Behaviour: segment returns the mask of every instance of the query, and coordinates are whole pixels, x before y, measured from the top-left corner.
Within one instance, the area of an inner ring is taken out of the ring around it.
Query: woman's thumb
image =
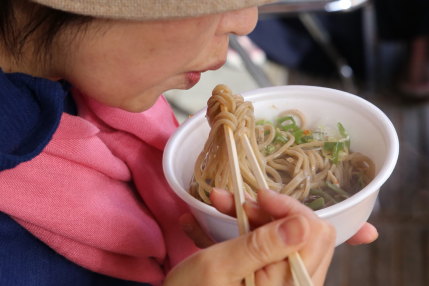
[[[300,249],[307,239],[309,235],[309,223],[304,216],[297,215],[275,221],[258,228],[247,234],[230,241],[217,245],[218,246],[226,247],[216,254],[222,253],[227,254],[228,258],[224,261],[223,270],[232,272],[230,277],[243,277],[258,270],[269,264],[283,260],[290,254]]]

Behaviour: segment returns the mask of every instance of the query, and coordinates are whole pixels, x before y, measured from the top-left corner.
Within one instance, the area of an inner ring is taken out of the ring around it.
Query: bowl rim
[[[379,189],[391,175],[396,165],[399,154],[399,140],[394,126],[385,113],[372,103],[358,96],[345,91],[325,87],[304,85],[288,85],[284,86],[279,86],[260,88],[240,93],[247,100],[252,100],[278,93],[281,91],[293,92],[293,90],[310,91],[312,90],[329,92],[329,95],[325,94],[320,96],[335,96],[338,100],[343,101],[353,102],[360,105],[382,119],[378,123],[386,134],[387,141],[387,156],[378,173],[374,179],[364,188],[349,198],[333,205],[314,212],[321,218],[329,218],[354,206],[364,200]],[[176,143],[182,136],[181,130],[186,129],[194,129],[195,127],[205,123],[206,106],[197,112],[190,118],[183,122],[169,139],[164,149],[163,162],[164,173],[168,172],[173,173],[172,164],[174,153],[170,147]],[[192,207],[210,215],[234,222],[236,218],[221,213],[213,207],[202,202],[190,195],[187,191],[182,189],[176,178],[165,176],[174,193]]]

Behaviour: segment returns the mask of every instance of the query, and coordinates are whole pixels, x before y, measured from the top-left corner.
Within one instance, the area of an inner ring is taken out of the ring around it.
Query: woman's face
[[[225,63],[228,46],[228,35],[232,33],[240,35],[244,35],[252,31],[257,22],[257,7],[241,10],[186,19],[163,21],[137,22],[123,21],[100,21],[90,25],[87,31],[79,40],[78,44],[72,44],[70,50],[62,57],[66,60],[56,69],[61,77],[69,81],[83,93],[105,104],[136,112],[145,110],[152,106],[161,93],[171,89],[188,89],[194,86],[199,80],[202,72],[218,69]]]

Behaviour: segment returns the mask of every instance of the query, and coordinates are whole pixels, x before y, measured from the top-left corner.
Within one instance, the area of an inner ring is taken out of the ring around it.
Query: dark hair
[[[51,47],[54,40],[61,31],[66,28],[72,26],[77,26],[76,32],[82,28],[93,19],[93,17],[74,14],[54,9],[33,3],[27,0],[0,0],[0,43],[11,56],[17,60],[21,58],[23,49],[32,35],[37,34],[32,40],[34,45],[34,49],[40,59],[45,59]],[[26,15],[23,23],[18,22],[16,11],[20,6]]]

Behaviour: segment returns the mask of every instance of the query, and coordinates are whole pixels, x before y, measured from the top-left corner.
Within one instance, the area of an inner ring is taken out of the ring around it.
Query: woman
[[[1,0],[0,5],[0,68],[0,113],[2,117],[0,125],[0,188],[2,195],[0,206],[0,285],[241,285],[241,281],[251,273],[256,273],[256,285],[279,285],[292,283],[286,260],[289,253],[299,250],[316,285],[322,285],[332,256],[335,233],[331,226],[317,218],[312,212],[292,199],[267,191],[260,191],[259,206],[253,207],[255,231],[236,239],[198,250],[180,227],[179,217],[185,230],[200,245],[207,245],[208,240],[188,214],[185,206],[172,195],[163,176],[161,165],[162,151],[167,139],[178,125],[172,112],[161,93],[172,88],[188,89],[197,83],[202,72],[218,68],[225,62],[229,33],[245,35],[253,29],[257,20],[257,5],[268,1],[179,1],[131,0],[127,1]],[[218,208],[230,213],[231,198],[219,190],[212,193]],[[368,225],[355,238],[355,243],[368,243],[376,238],[376,231]]]

